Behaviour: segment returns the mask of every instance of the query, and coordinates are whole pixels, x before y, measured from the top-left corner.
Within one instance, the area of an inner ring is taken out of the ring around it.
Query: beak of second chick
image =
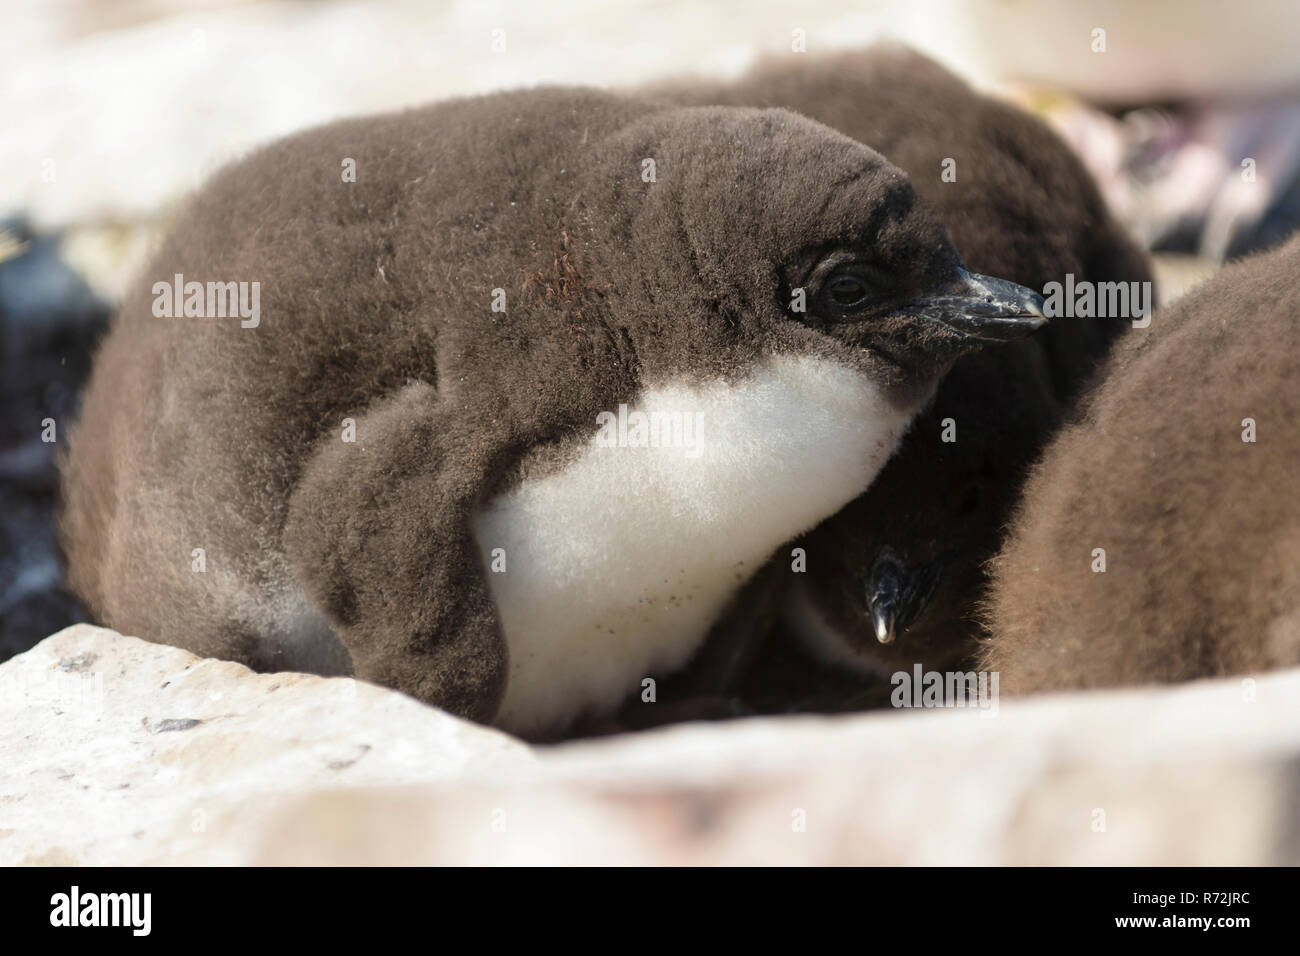
[[[965,336],[989,342],[1011,341],[1032,334],[1046,323],[1043,297],[1030,289],[1012,282],[959,269],[957,279],[946,287],[908,302],[901,311],[920,319],[938,323]]]
[[[866,586],[865,605],[877,641],[881,644],[892,644],[920,613],[936,588],[941,572],[942,562],[938,560],[910,568],[906,567],[892,549],[886,546],[879,553],[871,568]]]
[[[871,568],[867,589],[866,603],[876,638],[881,645],[893,643],[898,628],[904,588],[902,565],[889,549],[883,549]]]

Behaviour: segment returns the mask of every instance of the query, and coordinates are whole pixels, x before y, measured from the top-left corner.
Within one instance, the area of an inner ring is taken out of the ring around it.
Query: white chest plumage
[[[895,448],[911,415],[893,406],[865,375],[839,364],[811,357],[771,356],[742,381],[691,387],[670,384],[645,391],[630,411],[609,410],[621,423],[604,428],[562,472],[524,481],[496,499],[476,518],[475,533],[487,568],[505,566],[487,575],[510,651],[509,678],[497,725],[516,732],[535,733],[560,727],[580,713],[612,710],[648,677],[660,679],[689,659],[735,591],[779,546],[831,514],[864,490]],[[688,426],[676,433],[637,427],[637,412],[660,424],[678,415]]]

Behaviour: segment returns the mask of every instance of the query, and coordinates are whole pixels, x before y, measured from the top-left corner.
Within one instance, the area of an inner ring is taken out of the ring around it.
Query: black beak
[[[904,633],[934,592],[942,571],[943,562],[939,559],[908,570],[890,547],[886,546],[881,549],[870,570],[866,591],[866,605],[877,641],[882,644],[891,644],[900,635]]]
[[[937,322],[963,335],[990,342],[1012,341],[1031,334],[1046,323],[1043,297],[1029,288],[1008,281],[969,272],[959,268],[958,277],[952,284],[929,295],[912,300],[900,309],[905,313],[929,321]]]
[[[870,573],[867,590],[867,604],[875,635],[880,644],[890,644],[895,640],[903,597],[903,569],[890,550],[884,549],[873,564]]]
[[[896,635],[896,615],[894,606],[879,602],[872,601],[871,606],[872,621],[877,640],[882,644],[890,644],[894,642]]]

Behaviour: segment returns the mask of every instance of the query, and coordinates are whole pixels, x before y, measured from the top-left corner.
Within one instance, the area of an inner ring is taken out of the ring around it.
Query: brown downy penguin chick
[[[572,89],[545,89],[449,102],[377,118],[344,121],[287,138],[220,172],[197,196],[127,301],[99,357],[67,464],[66,542],[72,582],[106,622],[120,630],[263,668],[343,668],[455,712],[533,736],[555,732],[577,714],[612,706],[646,676],[686,662],[729,597],[776,548],[864,490],[951,360],[985,342],[1025,335],[1041,325],[1040,298],[1022,287],[965,272],[936,218],[919,205],[904,175],[861,144],[786,110],[658,107],[619,96]],[[166,317],[174,275],[187,282],[260,282],[258,319]]]
[[[1001,688],[1009,692],[1104,687],[1187,680],[1300,664],[1300,499],[1293,493],[1300,466],[1300,330],[1294,311],[1300,299],[1300,237],[1281,249],[1237,262],[1118,344],[1081,420],[1064,428],[1034,468],[1006,545],[994,563],[984,667],[1001,672]]]
[[[803,540],[807,572],[792,573],[788,547],[780,560],[792,589],[784,626],[752,653],[757,671],[744,678],[742,694],[764,709],[784,709],[806,692],[811,708],[856,707],[862,686],[851,682],[824,693],[832,677],[806,665],[804,686],[795,686],[790,644],[808,642],[829,667],[884,677],[917,661],[934,670],[967,665],[978,647],[977,607],[987,585],[983,563],[995,553],[1023,476],[1082,384],[1128,321],[1123,318],[1061,319],[1024,342],[967,355],[957,362],[870,491]],[[794,56],[762,63],[737,83],[674,83],[651,91],[671,101],[791,108],[872,147],[907,172],[919,196],[936,210],[968,267],[1040,289],[1071,274],[1078,282],[1150,282],[1149,264],[1110,215],[1080,161],[1043,122],[1010,105],[978,93],[935,62],[905,48],[882,46],[828,57]]]

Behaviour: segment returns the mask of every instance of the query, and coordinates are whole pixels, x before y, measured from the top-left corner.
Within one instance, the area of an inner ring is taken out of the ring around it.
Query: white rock
[[[259,675],[235,663],[201,659],[184,651],[80,624],[66,629],[0,666],[0,865],[55,863],[89,865],[180,862],[233,863],[244,861],[262,812],[291,795],[342,786],[426,782],[534,759],[526,747],[501,734],[460,720],[394,692],[349,679],[290,674]]]
[[[684,726],[630,738],[554,748],[520,780],[395,791],[337,792],[294,802],[276,817],[258,861],[281,864],[607,863],[694,864],[1082,864],[1217,865],[1298,862],[1295,757],[1300,750],[1300,670],[1259,678],[1248,701],[1241,679],[1131,692],[1078,694],[1002,703],[995,717],[972,711],[892,713],[841,718],[777,718],[724,724]]]
[[[886,36],[902,38],[960,65],[973,25],[960,15],[961,0],[943,0],[939,12],[909,0],[880,0],[848,10],[842,0],[803,0],[797,19],[783,0],[746,0],[743,17],[728,4],[665,4],[647,0],[597,6],[582,0],[506,5],[477,1],[431,4],[423,0],[335,0],[315,3],[277,2],[220,3],[190,0],[131,15],[105,16],[101,0],[38,0],[0,34],[0,100],[6,107],[0,130],[0,186],[0,213],[22,210],[43,228],[110,221],[152,219],[221,164],[268,140],[340,117],[401,108],[448,97],[544,83],[625,86],[680,73],[737,75],[762,53],[789,54],[797,29],[811,51],[860,46]]]
[[[88,626],[70,628],[0,667],[0,863],[384,864],[482,863],[881,864],[1255,864],[1300,862],[1296,759],[1300,751],[1300,670],[1174,687],[1001,701],[997,710],[890,713],[833,718],[795,717],[680,726],[652,733],[535,750],[387,690],[352,681],[291,674],[264,675]]]

